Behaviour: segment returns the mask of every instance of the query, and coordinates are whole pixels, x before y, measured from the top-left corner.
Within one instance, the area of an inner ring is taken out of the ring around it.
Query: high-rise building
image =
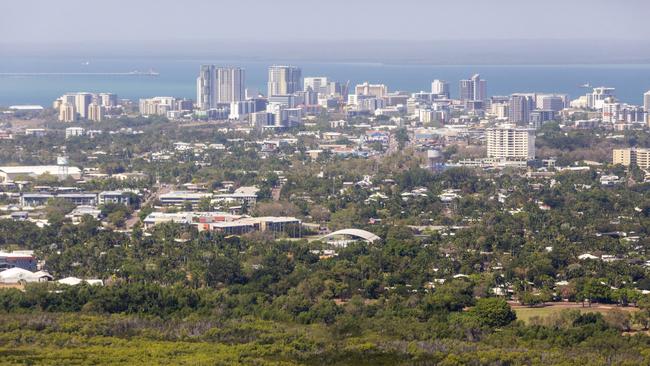
[[[536,129],[540,128],[543,124],[547,122],[552,121],[556,118],[556,112],[552,110],[537,109],[529,113],[529,125]]]
[[[228,103],[237,102],[245,100],[245,70],[241,68],[231,67],[220,67],[215,68],[217,85],[216,90],[216,103]]]
[[[547,110],[551,110],[557,112],[561,111],[563,109],[567,106],[568,96],[564,94],[536,94],[536,109]]]
[[[88,115],[87,119],[97,122],[101,122],[104,118],[105,111],[105,107],[103,105],[96,103],[98,102],[92,102],[88,107]]]
[[[139,111],[141,115],[166,115],[168,111],[176,110],[175,109],[177,105],[176,98],[172,97],[153,97],[155,98],[140,99],[139,104]]]
[[[614,91],[615,93],[615,88],[605,87],[598,87],[594,88],[592,92],[586,95],[587,97],[587,107],[595,109],[602,109],[604,103],[607,98],[615,98]]]
[[[486,81],[481,79],[479,74],[475,74],[469,79],[465,80],[461,80],[459,85],[460,93],[460,100],[464,102],[465,101],[483,101],[487,99],[487,85]]]
[[[82,119],[88,119],[88,106],[92,103],[93,95],[89,93],[76,93],[75,96],[75,101],[74,103],[76,111]]]
[[[118,102],[117,95],[112,93],[102,93],[98,94],[98,104],[99,104],[104,107],[113,107],[117,106]]]
[[[533,129],[525,128],[517,128],[513,126],[504,126],[495,128],[488,128],[486,131],[487,153],[487,157],[491,158],[511,160],[531,160],[535,158],[535,137]]]
[[[512,94],[510,98],[509,105],[509,110],[508,114],[509,118],[509,121],[518,124],[528,124],[530,119],[530,114],[535,108],[535,98],[534,94]]]
[[[620,118],[623,110],[623,105],[615,100],[613,97],[609,97],[602,101],[601,114],[602,122],[615,123],[622,119]]]
[[[646,91],[648,92],[644,93],[643,100],[643,106],[646,118],[647,123],[649,123],[650,125],[650,91]]]
[[[76,111],[73,103],[71,103],[64,101],[59,106],[59,118],[58,116],[59,121],[66,122],[74,122],[76,119]]]
[[[268,68],[268,79],[267,90],[268,96],[285,95],[293,94],[298,91],[302,90],[302,77],[300,68],[293,66],[281,66],[275,65]]]
[[[327,77],[305,77],[303,84],[303,90],[307,90],[311,88],[311,90],[321,95],[325,95],[333,94],[330,90],[330,83]]]
[[[365,83],[356,85],[355,90],[355,95],[362,96],[371,96],[379,98],[382,98],[388,95],[388,87],[383,84],[370,84],[366,81]]]
[[[256,105],[255,101],[251,100],[232,102],[230,106],[230,110],[229,119],[239,120],[244,118],[251,114],[257,112],[256,108],[255,110]]]
[[[215,107],[217,103],[217,90],[216,69],[214,65],[201,65],[196,87],[197,87],[197,108],[201,110],[207,110]]]
[[[53,107],[59,110],[59,120],[70,122],[79,118],[84,119],[95,120],[96,116],[95,114],[91,119],[90,110],[91,105],[96,104],[104,108],[107,108],[117,106],[117,97],[115,94],[107,93],[94,94],[90,93],[81,92],[77,93],[69,93],[65,94],[53,102]]]
[[[620,164],[626,166],[635,165],[642,169],[650,169],[650,149],[642,148],[629,148],[625,149],[613,149],[613,165]]]
[[[446,99],[450,98],[450,90],[449,83],[443,80],[439,80],[437,79],[432,82],[431,87],[431,93],[435,95],[443,95]]]

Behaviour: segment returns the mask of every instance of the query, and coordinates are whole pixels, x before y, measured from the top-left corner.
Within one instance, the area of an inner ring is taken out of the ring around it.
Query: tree
[[[406,143],[410,141],[410,140],[407,129],[405,128],[400,128],[396,130],[395,134],[395,138],[398,143],[399,149],[401,150],[405,148]]]
[[[509,324],[516,319],[516,314],[505,300],[498,298],[484,298],[478,300],[475,306],[470,310],[470,314],[476,317],[483,326],[492,327],[501,327]]]
[[[52,224],[62,223],[65,219],[65,215],[69,213],[74,209],[75,205],[71,202],[62,198],[52,198],[48,200],[45,210],[47,220]]]

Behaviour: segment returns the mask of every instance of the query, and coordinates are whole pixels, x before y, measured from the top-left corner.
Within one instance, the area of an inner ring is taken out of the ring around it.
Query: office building
[[[268,68],[268,77],[267,92],[268,96],[285,95],[292,94],[301,90],[302,90],[302,80],[301,69],[293,66],[281,66],[275,65]]]
[[[535,98],[536,100],[536,109],[545,110],[550,110],[558,112],[565,108],[568,104],[568,96],[564,94],[536,94]]]
[[[521,125],[525,125],[529,123],[530,114],[535,108],[535,94],[512,94],[510,98],[509,105],[509,110],[508,114],[510,122],[515,123]]]
[[[248,100],[244,101],[232,102],[230,106],[230,110],[229,119],[239,120],[244,118],[248,116],[248,115],[252,113],[257,112],[256,108],[256,104],[254,100]]]
[[[330,90],[330,83],[327,77],[305,77],[303,84],[303,90],[307,91],[310,89],[320,95],[326,95],[334,94]]]
[[[360,96],[371,96],[379,98],[382,98],[388,95],[388,87],[383,84],[370,84],[366,81],[365,83],[356,85],[355,90],[355,95]]]
[[[469,79],[465,80],[461,80],[459,85],[460,95],[460,100],[464,102],[467,101],[483,101],[487,99],[487,85],[486,81],[481,79],[479,74],[475,74]]]
[[[512,126],[504,126],[500,127],[486,129],[487,157],[490,158],[512,160],[531,160],[535,158],[535,137],[533,129],[525,128],[520,128]]]
[[[449,83],[443,80],[439,80],[437,79],[432,82],[431,87],[431,93],[438,96],[444,96],[444,98],[449,99],[450,97],[450,90]]]
[[[544,123],[555,120],[556,116],[556,112],[552,110],[537,109],[529,113],[529,125],[536,129],[540,128]]]
[[[292,95],[277,95],[271,96],[267,99],[267,110],[273,108],[276,106],[282,106],[286,108],[294,108],[296,105],[296,96]]]
[[[306,88],[308,89],[295,93],[296,99],[296,104],[298,105],[313,106],[318,105],[318,93],[314,91],[310,88]]]
[[[650,169],[650,149],[642,148],[629,148],[625,149],[613,149],[613,164],[620,164],[626,166],[635,165],[642,169]]]

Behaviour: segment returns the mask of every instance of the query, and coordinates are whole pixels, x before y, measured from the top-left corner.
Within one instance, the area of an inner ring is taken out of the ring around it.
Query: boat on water
[[[158,76],[161,74],[152,69],[151,69],[147,71],[142,71],[136,70],[128,72],[127,74],[132,75],[154,76]]]

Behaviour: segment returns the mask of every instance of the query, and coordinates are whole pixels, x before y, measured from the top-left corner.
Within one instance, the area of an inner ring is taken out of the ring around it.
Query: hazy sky
[[[647,21],[650,12],[650,0],[364,0],[164,0],[119,0],[99,1],[77,0],[0,0],[0,42],[63,42],[98,41],[189,39],[199,40],[204,39],[221,40],[248,39],[261,41],[365,39],[424,40],[455,39],[621,39],[650,40],[650,34]]]

